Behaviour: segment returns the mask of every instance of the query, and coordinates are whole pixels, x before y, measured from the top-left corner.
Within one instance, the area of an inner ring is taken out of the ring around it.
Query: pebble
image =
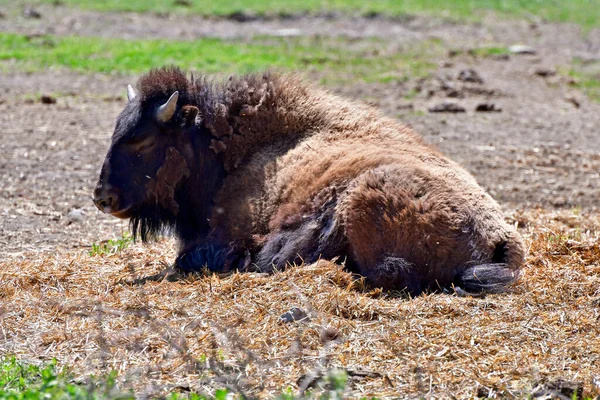
[[[292,307],[290,310],[285,313],[281,315],[279,321],[283,323],[288,323],[298,321],[308,321],[309,319],[307,313],[303,310],[297,307]]]
[[[41,103],[46,104],[55,104],[57,101],[55,97],[48,95],[41,95],[40,98]]]
[[[535,54],[537,53],[536,49],[530,46],[524,45],[513,45],[508,48],[508,49],[510,53],[517,54]]]
[[[502,110],[503,109],[498,106],[497,106],[493,103],[481,103],[476,106],[475,111],[478,112],[501,112]]]
[[[26,7],[23,12],[23,14],[25,18],[39,19],[43,16],[38,11],[31,7]]]
[[[83,210],[76,208],[71,210],[67,213],[67,218],[69,222],[79,222],[83,220],[84,218],[84,214]]]
[[[534,74],[543,77],[547,77],[556,75],[556,70],[553,68],[545,68],[541,67],[536,69],[535,68]]]
[[[565,97],[565,100],[570,103],[576,108],[580,108],[581,106],[581,100],[577,97],[574,95],[569,95]]]
[[[323,328],[320,332],[319,338],[322,344],[326,344],[326,343],[340,339],[341,339],[341,333],[336,329],[332,327]]]
[[[466,109],[462,106],[456,103],[450,102],[443,102],[438,104],[437,104],[429,108],[428,111],[432,113],[459,113],[466,112]]]
[[[286,29],[280,29],[273,32],[273,36],[280,37],[292,37],[299,36],[303,33],[302,30],[294,28],[290,28]]]
[[[467,82],[478,83],[480,84],[484,82],[482,78],[476,70],[472,69],[466,69],[460,71],[457,79],[461,81]]]

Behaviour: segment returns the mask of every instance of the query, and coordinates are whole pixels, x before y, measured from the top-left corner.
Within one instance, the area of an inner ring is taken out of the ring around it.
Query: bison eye
[[[154,145],[155,144],[153,140],[146,140],[136,144],[133,146],[135,151],[138,152],[144,152],[150,150]]]
[[[148,150],[154,146],[154,143],[149,143],[151,144],[146,144],[138,148],[138,151],[144,151]]]

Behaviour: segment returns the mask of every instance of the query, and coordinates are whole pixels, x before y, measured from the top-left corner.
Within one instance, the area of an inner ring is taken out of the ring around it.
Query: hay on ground
[[[513,218],[528,241],[530,254],[521,280],[512,293],[482,297],[461,297],[445,294],[429,294],[410,299],[369,289],[339,266],[326,261],[296,267],[271,275],[238,273],[228,276],[168,276],[168,264],[175,256],[174,244],[167,240],[145,247],[136,244],[118,254],[90,256],[86,251],[37,254],[6,261],[0,265],[0,354],[12,354],[29,361],[57,358],[59,365],[69,366],[78,377],[118,370],[122,387],[132,387],[140,396],[163,394],[170,391],[210,392],[225,387],[258,397],[275,396],[288,386],[297,391],[334,367],[348,371],[347,396],[442,396],[471,397],[476,396],[523,397],[544,382],[571,381],[587,395],[599,394],[600,368],[600,220],[597,216],[565,212],[539,211],[515,213]],[[282,324],[280,316],[295,306],[307,312],[307,319]]]

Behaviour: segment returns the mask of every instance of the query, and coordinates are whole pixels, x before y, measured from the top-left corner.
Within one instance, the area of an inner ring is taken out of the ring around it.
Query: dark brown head
[[[181,207],[178,193],[186,183],[201,153],[194,148],[200,146],[198,142],[202,128],[198,122],[199,109],[192,104],[191,85],[183,73],[176,68],[153,71],[139,81],[140,94],[136,95],[132,87],[128,86],[128,104],[118,118],[110,147],[106,156],[94,194],[94,202],[101,211],[120,218],[130,218],[134,226],[134,234],[140,227],[142,240],[166,225],[175,225]]]

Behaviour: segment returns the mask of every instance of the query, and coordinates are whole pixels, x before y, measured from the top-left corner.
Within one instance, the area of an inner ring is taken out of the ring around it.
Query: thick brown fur
[[[270,73],[233,77],[221,84],[211,84],[204,79],[190,80],[177,67],[152,71],[140,79],[138,86],[142,106],[166,100],[176,89],[180,94],[177,110],[190,105],[199,108],[200,134],[210,135],[208,149],[224,172],[222,180],[211,195],[212,202],[208,211],[210,232],[183,242],[181,256],[208,251],[223,264],[234,266],[233,257],[244,259],[243,266],[267,270],[300,260],[312,261],[321,256],[346,258],[349,267],[364,275],[373,285],[391,289],[406,289],[414,294],[463,283],[473,290],[499,291],[516,278],[524,260],[524,244],[514,228],[505,222],[498,204],[480,187],[469,173],[428,145],[410,128],[370,107],[335,96],[292,75]],[[208,262],[205,254],[196,259]],[[477,271],[481,271],[482,280],[478,280]]]

